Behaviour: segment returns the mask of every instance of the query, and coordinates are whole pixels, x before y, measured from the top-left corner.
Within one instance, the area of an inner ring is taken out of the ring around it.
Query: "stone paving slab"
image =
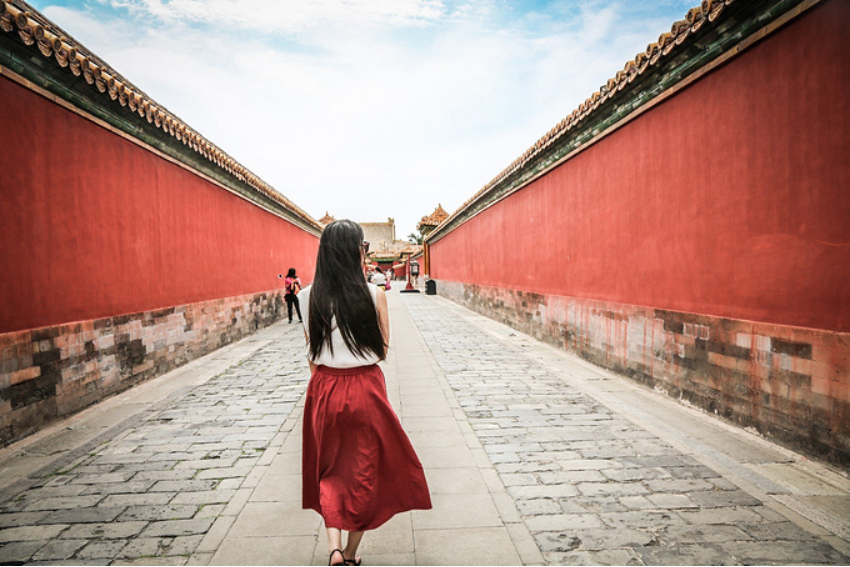
[[[779,496],[792,491],[810,506],[821,491],[833,495],[832,501],[850,503],[850,482],[843,476],[756,437],[685,408],[633,384],[442,299],[413,296],[404,301],[492,463],[548,564],[846,564],[850,547],[843,536],[848,518],[820,509],[833,522],[821,521],[820,526],[796,515],[790,507],[777,506]],[[844,510],[845,504],[833,505],[832,511]]]
[[[389,396],[424,465],[435,509],[400,514],[363,540],[364,563],[372,565],[455,564],[844,564],[850,561],[850,485],[845,477],[743,431],[696,412],[440,298],[390,292],[392,347],[384,368]],[[307,375],[301,327],[280,323],[238,343],[101,406],[24,443],[0,453],[0,562],[112,565],[327,564],[327,542],[319,515],[300,509],[301,418]]]
[[[268,450],[277,451],[272,442],[304,393],[308,376],[303,354],[303,335],[294,326],[277,326],[264,332],[265,341],[257,341],[242,360],[234,360],[214,375],[197,378],[181,391],[165,385],[165,389],[180,393],[160,408],[142,408],[141,414],[122,428],[113,428],[113,435],[66,464],[31,473],[27,488],[0,504],[0,562],[33,562],[58,561],[64,564],[93,561],[97,564],[153,563],[186,564],[227,504],[234,499],[242,481],[256,468],[259,456]]]

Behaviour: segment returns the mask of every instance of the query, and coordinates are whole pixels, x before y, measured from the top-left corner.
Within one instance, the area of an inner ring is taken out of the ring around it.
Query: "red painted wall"
[[[850,330],[850,102],[850,55],[846,41],[846,24],[850,19],[850,1],[828,1],[517,193],[486,210],[431,246],[431,274],[433,278],[513,289],[846,332]]]
[[[184,304],[275,289],[284,285],[276,276],[294,265],[305,282],[312,279],[318,238],[40,96],[5,78],[0,77],[0,270],[0,333]]]

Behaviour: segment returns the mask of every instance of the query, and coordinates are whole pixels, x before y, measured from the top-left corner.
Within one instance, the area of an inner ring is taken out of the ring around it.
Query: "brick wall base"
[[[104,398],[127,389],[136,384],[162,374],[277,321],[286,311],[282,290],[195,303],[156,310],[4,334],[0,334],[0,446],[7,445]]]
[[[572,352],[593,363],[612,370],[744,426],[750,427],[793,449],[850,470],[850,334],[740,320],[553,295],[547,295],[440,280],[438,294],[537,338]]]

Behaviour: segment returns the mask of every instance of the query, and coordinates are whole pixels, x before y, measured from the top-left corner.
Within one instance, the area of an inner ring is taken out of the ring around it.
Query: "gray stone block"
[[[194,505],[145,505],[141,506],[131,506],[117,519],[122,522],[139,520],[146,521],[156,521],[178,519],[185,519],[192,518],[197,512],[200,506]]]
[[[767,542],[729,542],[720,544],[723,549],[746,564],[756,564],[761,565],[774,563],[783,564],[832,564],[836,565],[847,564],[850,557],[844,555],[825,542],[791,541],[771,541]]]
[[[54,512],[40,522],[43,524],[66,524],[87,523],[110,522],[116,519],[120,514],[124,512],[125,507],[92,507],[72,510],[62,510]]]
[[[760,500],[741,490],[733,491],[724,491],[717,490],[713,491],[694,492],[690,497],[693,502],[704,508],[713,507],[744,506],[757,506],[763,504]]]
[[[644,564],[649,565],[735,565],[739,564],[732,555],[717,546],[702,544],[698,545],[687,545],[671,547],[650,547],[640,548],[637,552]]]
[[[206,533],[210,528],[215,520],[211,518],[202,518],[200,519],[178,520],[163,521],[153,522],[142,532],[141,537],[151,537],[180,536],[200,534]]]
[[[568,552],[577,549],[581,544],[580,539],[573,534],[569,534],[559,531],[553,532],[542,532],[533,534],[535,540],[536,540],[541,551],[545,553],[552,552]]]
[[[126,545],[126,541],[122,540],[107,540],[105,541],[94,541],[90,542],[77,553],[77,557],[81,559],[111,559],[117,556]]]
[[[609,482],[607,483],[581,483],[576,486],[583,496],[624,496],[643,495],[650,492],[642,483]]]
[[[86,495],[98,494],[103,495],[144,493],[154,484],[154,481],[133,481],[121,483],[95,484],[86,486],[81,494]]]
[[[596,529],[573,532],[574,534],[581,542],[581,549],[588,550],[598,550],[620,548],[634,548],[655,545],[657,545],[657,538],[652,532],[644,530],[628,529]]]
[[[26,562],[42,547],[46,544],[45,540],[39,540],[37,541],[22,541],[6,543],[0,547],[0,562],[12,564],[18,562]]]
[[[614,549],[610,550],[592,551],[553,552],[544,554],[544,556],[549,563],[555,565],[571,565],[588,566],[607,565],[618,566],[622,565],[629,566],[642,566],[643,562],[638,557],[634,551],[629,549]]]
[[[32,558],[33,561],[42,561],[65,560],[69,559],[74,556],[76,552],[87,544],[89,540],[67,539],[57,539],[50,541],[39,550]]]
[[[614,528],[639,529],[657,529],[669,526],[680,525],[684,524],[683,519],[677,514],[682,514],[685,512],[675,513],[664,511],[631,511],[625,512],[602,514],[600,516],[604,523]]]
[[[557,500],[547,499],[533,499],[529,500],[517,500],[516,505],[520,514],[524,516],[535,516],[549,514],[560,514],[564,512],[561,506]]]
[[[61,538],[80,539],[128,539],[138,534],[147,524],[147,522],[141,521],[122,522],[98,523],[72,525],[64,532],[60,536]]]
[[[0,543],[5,543],[27,541],[39,541],[44,542],[59,536],[61,532],[68,528],[68,525],[40,525],[38,526],[24,526],[8,528],[0,530]]]
[[[125,507],[151,505],[167,505],[174,497],[176,493],[142,493],[140,494],[115,494],[105,497],[101,503],[101,506],[108,507]]]
[[[17,512],[0,514],[0,529],[5,528],[37,524],[51,513],[50,511],[42,511],[38,512]]]
[[[81,508],[95,506],[105,498],[101,495],[88,495],[86,496],[65,497],[47,498],[34,500],[26,505],[25,511],[62,510]]]

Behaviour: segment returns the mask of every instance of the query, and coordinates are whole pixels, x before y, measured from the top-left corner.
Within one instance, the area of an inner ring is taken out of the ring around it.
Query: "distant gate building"
[[[282,274],[294,266],[307,282],[312,276],[321,225],[44,17],[21,0],[0,0],[0,267],[0,446],[14,441],[59,418],[213,350],[275,321],[282,315]]]
[[[438,281],[439,293],[598,363],[804,451],[842,465],[850,465],[850,113],[850,53],[846,38],[850,4],[847,0],[707,0],[672,27],[428,236],[430,275]]]

